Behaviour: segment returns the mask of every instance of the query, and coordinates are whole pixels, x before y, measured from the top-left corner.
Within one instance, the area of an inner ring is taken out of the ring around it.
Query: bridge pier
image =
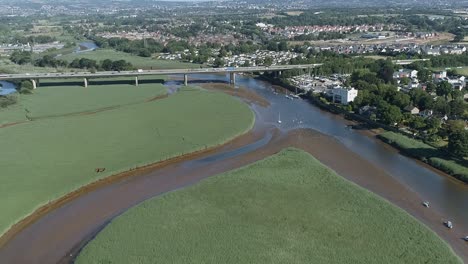
[[[235,85],[236,81],[236,76],[234,72],[231,72],[230,75],[230,84]]]
[[[87,88],[88,86],[88,79],[86,78],[84,78],[84,87]]]
[[[184,86],[187,86],[188,84],[188,75],[186,74],[184,74]]]
[[[135,86],[138,86],[139,84],[139,80],[137,75],[135,78]]]
[[[38,83],[35,79],[31,79],[31,84],[32,82],[33,89],[37,89],[38,85]]]

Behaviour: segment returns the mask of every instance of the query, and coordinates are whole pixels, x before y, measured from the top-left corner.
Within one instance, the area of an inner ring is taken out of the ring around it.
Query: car
[[[429,207],[429,202],[427,201],[425,201],[422,203],[424,207]]]
[[[466,236],[465,235],[464,240],[468,242],[468,236]]]
[[[444,224],[447,228],[452,229],[453,227],[453,225],[451,221],[445,221]]]

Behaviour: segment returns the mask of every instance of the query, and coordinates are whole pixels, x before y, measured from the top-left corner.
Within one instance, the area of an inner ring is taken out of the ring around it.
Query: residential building
[[[332,89],[333,102],[340,103],[346,105],[353,101],[357,96],[359,91],[353,88],[343,87],[338,86]]]
[[[412,114],[412,115],[416,115],[420,113],[420,111],[417,107],[411,106],[406,106],[404,110]]]

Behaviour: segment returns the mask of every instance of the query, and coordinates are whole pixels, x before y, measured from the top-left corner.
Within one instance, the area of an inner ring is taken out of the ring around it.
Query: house
[[[407,89],[409,90],[417,88],[419,88],[419,82],[417,81],[410,81],[412,82],[408,83]]]
[[[451,84],[453,89],[462,90],[466,85],[465,77],[463,76],[456,78],[446,78],[442,79],[442,81],[446,81]]]
[[[366,117],[370,117],[373,113],[376,113],[377,109],[375,106],[371,106],[368,105],[364,106],[360,108],[359,109],[359,114]]]
[[[433,110],[425,109],[427,110],[424,110],[420,112],[419,113],[420,116],[424,118],[427,118],[433,115]]]
[[[413,115],[419,114],[420,110],[416,107],[412,106],[408,106],[404,108],[404,110],[412,114]]]
[[[436,71],[438,72],[434,72],[432,76],[434,80],[437,79],[446,78],[447,76],[447,71]]]
[[[417,74],[418,72],[417,70],[405,69],[400,69],[400,70],[394,73],[393,76],[394,79],[409,78],[417,78]]]
[[[358,94],[358,90],[355,89],[351,87],[351,88],[336,86],[336,87],[332,89],[332,92],[333,102],[338,102],[342,104],[346,105],[350,102],[354,101]]]
[[[440,55],[440,48],[436,47],[427,47],[422,51],[427,55],[433,55],[435,56]]]

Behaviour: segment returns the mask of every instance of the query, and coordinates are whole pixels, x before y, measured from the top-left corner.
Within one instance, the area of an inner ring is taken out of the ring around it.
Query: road
[[[38,73],[12,74],[0,75],[0,81],[26,80],[29,79],[59,79],[82,78],[97,78],[120,77],[136,77],[140,76],[163,75],[185,74],[222,73],[258,72],[287,70],[294,69],[307,69],[320,66],[323,64],[308,64],[304,65],[283,65],[267,66],[245,67],[235,67],[213,68],[183,69],[146,70],[124,71],[115,71],[87,72],[74,72],[52,73]]]

